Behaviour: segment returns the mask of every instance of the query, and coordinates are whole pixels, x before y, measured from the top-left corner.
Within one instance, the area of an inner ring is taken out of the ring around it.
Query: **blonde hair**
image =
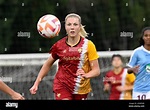
[[[79,34],[81,37],[87,37],[88,35],[89,34],[85,31],[84,27],[86,27],[82,25],[81,22],[81,18],[78,14],[73,13],[69,14],[65,17],[65,23],[66,21],[69,17],[77,17],[79,20],[79,22],[81,26]]]

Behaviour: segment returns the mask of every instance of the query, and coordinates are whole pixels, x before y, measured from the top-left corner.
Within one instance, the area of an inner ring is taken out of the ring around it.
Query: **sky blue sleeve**
[[[127,66],[132,67],[136,66],[137,65],[138,57],[137,58],[138,54],[137,56],[137,51],[133,51],[133,52],[131,56],[128,64],[127,65]]]

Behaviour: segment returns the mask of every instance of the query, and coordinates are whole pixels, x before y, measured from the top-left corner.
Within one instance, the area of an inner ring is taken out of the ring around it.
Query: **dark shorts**
[[[54,94],[55,96],[55,100],[86,100],[88,95],[89,94],[73,94],[69,92],[69,91],[64,88],[65,89],[60,89],[55,91]]]

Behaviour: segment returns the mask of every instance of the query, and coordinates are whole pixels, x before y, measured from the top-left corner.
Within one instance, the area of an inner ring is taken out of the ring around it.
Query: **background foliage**
[[[33,0],[0,0],[0,24],[1,22],[0,31],[0,53],[41,53],[48,52],[51,46],[58,40],[66,35],[64,28],[64,20],[65,16],[69,13],[74,12],[78,14],[82,17],[82,24],[87,26],[85,28],[89,35],[88,39],[92,40],[95,44],[98,51],[106,51],[110,49],[113,50],[131,50],[138,46],[138,38],[140,37],[141,29],[146,26],[150,25],[149,18],[150,20],[150,7],[149,9],[150,0],[43,0],[39,1]],[[52,39],[47,39],[40,36],[37,31],[36,26],[38,20],[42,16],[49,13],[56,15],[60,20],[62,24],[62,28],[59,36]],[[30,32],[30,38],[26,37],[18,37],[16,33],[21,32]],[[130,36],[125,37],[121,37],[120,34],[122,32],[133,32],[133,38],[129,37]]]

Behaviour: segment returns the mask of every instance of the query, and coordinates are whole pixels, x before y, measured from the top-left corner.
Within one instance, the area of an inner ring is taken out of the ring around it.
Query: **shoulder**
[[[142,46],[135,48],[133,51],[133,53],[136,53],[142,50],[143,50],[143,46]]]
[[[88,43],[93,45],[94,44],[93,41],[86,38],[85,38],[88,42]]]
[[[127,77],[130,78],[135,77],[135,74],[134,73],[128,74],[127,72]]]
[[[132,53],[131,56],[131,57],[137,55],[141,53],[143,49],[143,46],[141,46],[136,48],[135,48]]]
[[[131,82],[131,83],[134,82],[134,81],[136,77],[134,73],[128,74],[127,72],[127,77],[126,75],[127,80]]]
[[[86,38],[81,38],[85,41],[83,42],[87,42],[89,47],[92,47],[96,45],[93,43],[94,42]]]
[[[94,43],[90,40],[86,38],[82,37],[81,38],[82,45],[83,44],[87,46],[89,47],[87,48],[92,48],[92,50],[95,46]]]

